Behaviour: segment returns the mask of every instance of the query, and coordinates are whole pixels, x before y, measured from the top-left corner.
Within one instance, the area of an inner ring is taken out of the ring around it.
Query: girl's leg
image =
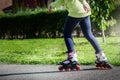
[[[95,50],[97,52],[95,53],[100,53],[102,51],[98,42],[92,33],[91,28],[91,26],[90,17],[88,16],[84,18],[80,23],[81,28],[84,35],[91,44]]]
[[[79,21],[80,19],[79,18],[75,18],[71,17],[68,16],[65,23],[64,27],[64,31],[63,31],[65,43],[68,51],[67,54],[68,55],[67,59],[61,62],[61,65],[67,65],[72,64],[70,65],[74,64],[72,63],[77,64],[78,61],[76,51],[74,49],[74,43],[72,37],[72,32],[74,29],[76,25]]]
[[[76,25],[79,21],[80,19],[79,18],[75,18],[71,17],[68,16],[65,23],[64,27],[64,31],[63,31],[65,43],[67,47],[68,51],[68,53],[73,51],[74,49],[74,43],[72,37],[72,32],[74,29]]]
[[[98,42],[93,35],[91,29],[90,17],[88,16],[89,17],[85,17],[84,20],[83,20],[80,22],[81,28],[83,32],[84,35],[92,45],[94,48],[96,52],[96,56],[97,58],[95,62],[96,63],[96,67],[103,69],[103,68],[106,69],[110,69],[113,67],[108,63],[107,58],[103,52],[102,51]]]

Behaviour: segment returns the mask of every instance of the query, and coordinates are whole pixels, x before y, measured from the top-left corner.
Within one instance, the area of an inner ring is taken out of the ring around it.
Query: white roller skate
[[[80,66],[78,66],[78,61],[76,51],[75,50],[69,53],[68,54],[68,58],[60,63],[61,66],[60,66],[57,68],[61,71],[65,70],[66,71],[72,70],[71,71],[77,70],[78,72],[80,70]]]
[[[96,54],[97,60],[95,61],[96,65],[97,68],[102,69],[112,69],[112,65],[108,63],[108,62],[107,58],[103,52]]]

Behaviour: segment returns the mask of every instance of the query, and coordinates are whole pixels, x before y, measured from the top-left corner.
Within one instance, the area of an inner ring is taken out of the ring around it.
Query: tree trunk
[[[105,37],[104,26],[104,20],[103,18],[101,22],[102,26],[101,24],[102,30],[102,37],[103,43],[106,43]]]

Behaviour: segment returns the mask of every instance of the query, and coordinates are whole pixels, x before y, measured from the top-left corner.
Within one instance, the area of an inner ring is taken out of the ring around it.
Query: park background
[[[47,9],[48,4],[55,0],[5,0],[1,0],[0,4],[2,4],[0,7],[0,59],[0,63],[5,63],[10,64],[8,63],[15,64],[60,64],[58,63],[66,58],[65,53],[66,49],[63,38],[62,32],[65,19],[67,15],[67,10],[66,12],[64,5],[59,8],[54,9],[52,14],[49,13]],[[92,13],[91,18],[93,28],[92,29],[93,33],[97,38],[100,43],[102,48],[105,52],[111,64],[118,66],[120,65],[120,35],[120,5],[120,1],[118,0],[99,0],[101,1],[93,0],[88,0],[90,4],[92,9]],[[74,41],[76,49],[78,53],[78,55],[79,63],[85,65],[94,64],[95,57],[93,48],[92,48],[90,44],[84,37],[84,36],[81,31],[79,25],[77,25],[77,26],[73,33]]]

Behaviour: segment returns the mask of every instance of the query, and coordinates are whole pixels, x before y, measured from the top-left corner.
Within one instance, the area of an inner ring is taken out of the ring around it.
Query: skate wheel
[[[96,66],[98,69],[107,70],[112,68],[105,66],[97,65]]]
[[[103,69],[103,70],[107,68],[108,67],[102,66],[101,69]]]
[[[108,70],[113,68],[109,66],[105,66],[104,69]]]
[[[65,71],[69,71],[69,68],[66,68]]]
[[[71,67],[70,71],[74,71],[73,67],[72,69]]]
[[[80,69],[80,66],[77,66],[76,69],[78,71],[80,71],[81,67]]]
[[[97,64],[96,63],[96,68],[102,69],[101,68],[102,66]]]
[[[59,66],[58,69],[59,71],[63,71],[63,66]]]
[[[105,70],[110,69],[108,67],[104,67]]]
[[[97,69],[99,67],[101,66],[96,64]]]
[[[101,66],[96,66],[96,68],[100,69],[104,69],[102,70],[107,69],[105,67]]]

